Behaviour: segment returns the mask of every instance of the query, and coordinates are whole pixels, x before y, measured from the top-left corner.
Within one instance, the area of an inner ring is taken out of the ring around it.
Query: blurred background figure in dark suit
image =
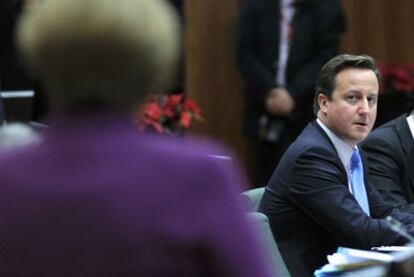
[[[18,56],[15,41],[15,37],[16,23],[24,8],[30,8],[38,2],[38,0],[0,0],[0,33],[1,37],[0,42],[0,91],[10,91],[33,90],[35,91],[34,96],[31,102],[31,110],[30,120],[39,121],[49,111],[48,102],[40,85],[24,68],[23,61]],[[18,113],[21,111],[6,111],[8,112]]]
[[[15,90],[32,89],[33,85],[32,81],[27,76],[17,56],[14,40],[14,34],[16,23],[24,6],[24,0],[0,0],[0,32],[1,36],[0,45],[0,80],[1,90]]]
[[[404,114],[393,120],[375,129],[361,145],[368,155],[370,176],[373,184],[384,198],[384,201],[404,211],[414,213],[414,110],[409,114]]]
[[[0,189],[2,193],[0,220],[0,276],[267,276],[267,267],[261,257],[238,200],[239,175],[208,153],[224,153],[215,146],[163,137],[140,135],[130,117],[131,110],[150,92],[156,92],[168,87],[178,58],[180,36],[178,19],[171,6],[161,0],[45,0],[23,14],[17,33],[19,49],[25,61],[43,80],[51,107],[50,128],[43,132],[37,143],[2,154],[0,162]]]
[[[345,28],[345,22],[339,0],[244,0],[244,5],[241,12],[237,48],[237,64],[245,83],[244,133],[247,135],[249,144],[249,156],[255,163],[255,171],[253,175],[254,185],[262,185],[268,181],[282,154],[303,128],[313,117],[312,110],[313,88],[318,73],[323,64],[336,55],[339,37]]]
[[[167,93],[172,94],[181,94],[185,93],[185,56],[184,47],[180,47],[181,51],[179,57],[177,70],[173,81],[171,85],[167,90]],[[184,16],[185,0],[168,0],[177,12],[179,16],[180,22],[182,26],[182,33],[180,33],[181,41],[182,46],[184,46],[185,36],[185,18]]]

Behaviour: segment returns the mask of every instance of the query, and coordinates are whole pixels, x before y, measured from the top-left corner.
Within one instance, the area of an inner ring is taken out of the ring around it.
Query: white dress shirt
[[[326,133],[330,139],[334,146],[337,152],[339,157],[347,172],[348,178],[348,187],[351,193],[352,193],[352,189],[350,181],[351,171],[351,158],[353,150],[348,144],[337,136],[318,118],[316,121]]]

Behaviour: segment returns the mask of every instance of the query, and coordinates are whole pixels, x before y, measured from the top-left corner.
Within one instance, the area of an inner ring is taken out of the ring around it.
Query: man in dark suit
[[[313,271],[327,262],[326,256],[336,251],[337,246],[365,249],[369,249],[374,246],[404,244],[407,240],[393,232],[387,225],[384,218],[390,215],[406,224],[409,232],[414,235],[414,215],[395,210],[391,205],[385,203],[371,183],[364,153],[358,149],[357,144],[367,137],[375,122],[379,82],[378,72],[373,59],[367,56],[340,55],[332,59],[323,67],[316,83],[315,102],[314,107],[317,119],[309,124],[285,153],[266,188],[259,210],[267,215],[282,255],[292,276],[311,276]]]
[[[32,89],[32,83],[25,73],[17,56],[14,40],[15,25],[23,7],[24,1],[20,0],[0,0],[0,33],[1,37],[0,42],[0,90],[15,90]]]
[[[42,77],[53,112],[49,127],[35,143],[6,153],[2,152],[0,162],[0,246],[0,276],[269,276],[245,218],[241,204],[237,200],[240,181],[229,165],[207,154],[224,152],[212,145],[139,134],[131,115],[138,101],[145,99],[150,91],[160,91],[168,85],[178,57],[179,43],[178,19],[171,6],[162,0],[42,0],[23,16],[17,32],[19,50],[31,67]]]
[[[18,20],[21,14],[25,9],[29,9],[40,0],[0,0],[0,77],[0,91],[35,90],[33,101],[32,120],[39,121],[48,111],[48,105],[43,92],[39,83],[33,79],[23,67],[23,61],[18,56],[15,43],[15,31]],[[4,114],[2,101],[0,98],[0,123],[5,116]],[[16,111],[8,111],[12,113]]]
[[[409,114],[405,114],[375,129],[361,145],[368,155],[369,168],[371,179],[374,185],[383,197],[384,201],[404,211],[414,213],[414,111]]]
[[[318,73],[323,64],[336,55],[339,35],[345,28],[344,17],[338,0],[245,0],[241,11],[237,45],[237,64],[245,83],[245,99],[244,132],[248,139],[251,156],[255,164],[254,180],[256,186],[268,181],[281,155],[287,147],[312,117],[312,109],[313,87]]]

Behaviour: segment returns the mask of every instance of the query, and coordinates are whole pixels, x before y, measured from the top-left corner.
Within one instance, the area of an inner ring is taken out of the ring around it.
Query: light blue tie
[[[363,210],[367,215],[370,215],[368,202],[366,190],[364,183],[364,177],[362,163],[360,155],[358,149],[354,148],[351,159],[351,186],[352,192],[358,203]]]

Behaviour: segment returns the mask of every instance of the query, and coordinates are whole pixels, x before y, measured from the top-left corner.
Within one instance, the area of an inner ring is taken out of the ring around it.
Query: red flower
[[[180,126],[184,127],[185,128],[189,128],[189,127],[191,123],[191,116],[190,114],[186,112],[182,112],[181,115],[180,122]]]
[[[202,121],[201,110],[195,101],[189,99],[185,99],[181,93],[177,95],[162,95],[150,97],[147,102],[141,106],[138,119],[139,129],[143,131],[150,129],[160,133],[170,133],[179,132],[190,127],[193,117],[197,120]]]
[[[200,109],[196,102],[190,99],[188,99],[184,101],[183,106],[184,110],[190,111],[191,113],[195,114],[195,115],[200,113],[201,110]]]
[[[175,114],[174,107],[172,106],[168,107],[168,106],[163,109],[163,114],[168,118],[173,118]]]
[[[383,79],[382,81],[380,93],[390,93],[390,89],[399,92],[405,92],[410,93],[414,92],[414,65],[410,64],[408,65],[400,66],[393,64],[379,64],[378,67]]]
[[[180,94],[175,94],[177,95],[172,94],[174,95],[165,96],[166,100],[166,107],[175,107],[179,105],[182,101],[183,96]]]
[[[141,130],[143,130],[144,126],[150,126],[157,131],[160,132],[162,131],[162,127],[160,122],[161,118],[162,112],[161,108],[154,102],[150,102],[150,103],[143,105],[143,107],[139,114],[139,120],[143,123],[140,127]]]
[[[161,109],[157,103],[153,102],[154,103],[149,103],[145,105],[143,111],[143,115],[148,118],[156,120],[159,120],[162,114],[162,110]]]

